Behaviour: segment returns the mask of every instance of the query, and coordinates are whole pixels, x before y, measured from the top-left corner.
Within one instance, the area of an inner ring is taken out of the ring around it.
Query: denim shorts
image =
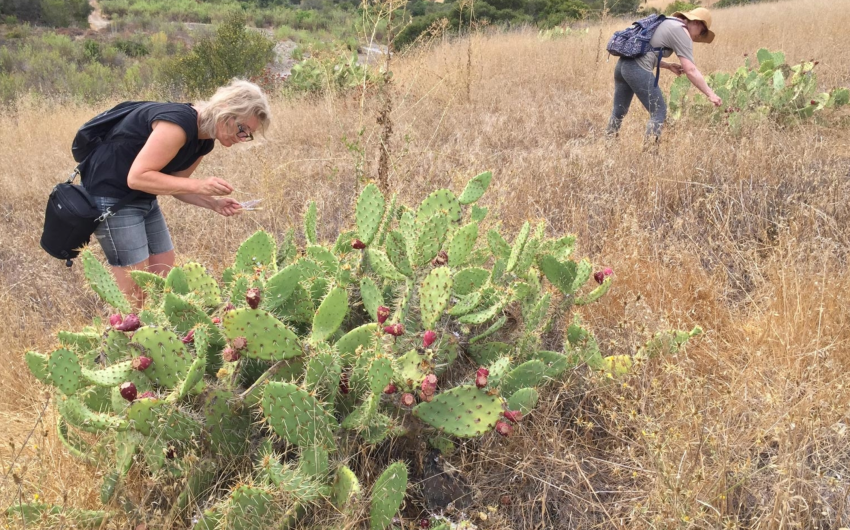
[[[163,215],[156,199],[137,199],[124,206],[113,216],[108,218],[99,224],[95,233],[110,265],[123,267],[135,265],[147,260],[149,256],[167,252],[173,249],[173,244]],[[103,211],[120,200],[108,197],[93,197],[97,205]]]

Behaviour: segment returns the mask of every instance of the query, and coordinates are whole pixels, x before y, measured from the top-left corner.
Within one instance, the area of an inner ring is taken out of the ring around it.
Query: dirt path
[[[104,29],[109,25],[109,21],[103,17],[100,7],[96,0],[89,0],[89,4],[93,9],[88,18],[89,25],[92,30],[97,31]]]

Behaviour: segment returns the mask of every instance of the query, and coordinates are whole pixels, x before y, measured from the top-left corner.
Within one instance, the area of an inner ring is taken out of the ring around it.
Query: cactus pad
[[[202,430],[202,426],[190,416],[164,401],[154,398],[141,398],[132,402],[128,408],[126,414],[132,428],[145,436],[153,436],[166,442],[175,441],[187,441],[198,435]]]
[[[310,391],[314,395],[319,395],[323,398],[328,398],[331,402],[339,388],[340,379],[342,370],[338,358],[330,348],[323,348],[307,362],[304,380],[304,387]]]
[[[348,311],[349,306],[347,293],[345,289],[340,287],[334,287],[327,295],[322,302],[314,316],[311,339],[311,343],[315,344],[329,338],[339,327],[342,323]]]
[[[398,271],[384,252],[369,247],[366,251],[366,255],[369,263],[372,268],[378,275],[391,280],[403,280],[405,276]]]
[[[526,243],[530,232],[530,224],[527,220],[521,228],[517,236],[511,249],[511,252],[506,264],[506,271],[511,272],[516,266]]]
[[[333,433],[337,423],[332,414],[310,394],[291,383],[272,382],[266,385],[262,402],[262,408],[265,418],[276,433],[291,443],[300,446],[308,446],[321,445],[330,449],[335,447]]]
[[[274,519],[276,508],[272,491],[262,488],[246,485],[240,485],[234,489],[224,509],[222,523],[227,530],[253,530],[267,527],[269,522]]]
[[[456,387],[439,394],[430,402],[422,402],[414,408],[414,414],[425,422],[447,433],[460,437],[470,437],[479,436],[488,431],[494,426],[502,411],[501,401],[498,397],[489,395],[485,392],[471,385]]]
[[[186,295],[190,292],[188,280],[184,271],[181,267],[173,267],[169,272],[165,280],[165,291],[175,293],[175,294]]]
[[[61,345],[67,348],[73,349],[80,353],[86,353],[96,348],[99,342],[101,337],[99,333],[85,331],[74,333],[75,332],[59,331],[58,338]]]
[[[62,348],[51,353],[48,362],[48,369],[50,381],[64,394],[70,396],[74,394],[81,386],[83,382],[81,369],[77,355],[70,351]]]
[[[540,361],[544,363],[546,367],[544,373],[546,377],[555,378],[559,376],[571,366],[570,360],[567,356],[557,352],[549,351],[537,351],[532,358]]]
[[[505,375],[502,379],[500,385],[500,390],[503,396],[510,396],[519,389],[529,387],[533,387],[538,385],[544,380],[547,367],[542,361],[536,360],[530,360],[518,366]]]
[[[374,394],[379,395],[392,380],[393,370],[392,361],[385,357],[373,359],[367,370],[367,376],[370,390]]]
[[[539,265],[540,269],[549,281],[553,285],[564,294],[568,295],[574,293],[573,284],[575,280],[577,271],[577,265],[575,261],[560,262],[550,255],[544,255],[539,261]]]
[[[184,271],[190,291],[196,293],[206,306],[215,306],[221,303],[221,295],[219,287],[215,280],[210,276],[202,265],[198,263],[188,263],[182,267]]]
[[[461,208],[457,198],[451,190],[441,189],[433,192],[422,202],[417,211],[416,218],[416,222],[420,224],[424,223],[438,213],[444,214],[448,222],[459,222],[461,218]]]
[[[313,245],[307,247],[305,250],[306,256],[313,261],[318,264],[324,274],[328,276],[334,276],[338,273],[340,265],[339,260],[334,254],[322,246]]]
[[[87,432],[97,433],[108,429],[119,430],[127,430],[128,424],[126,421],[116,416],[104,413],[94,412],[83,403],[75,396],[57,398],[58,404],[58,411],[63,418],[70,424],[78,428]]]
[[[458,203],[465,205],[476,202],[484,193],[490,184],[492,177],[492,173],[488,171],[480,174],[472,178],[467,184],[464,190],[458,199]]]
[[[126,361],[98,370],[92,370],[85,368],[81,368],[81,374],[83,379],[90,384],[106,387],[110,387],[118,385],[127,380],[133,370],[132,365],[132,361]]]
[[[451,270],[447,267],[437,267],[430,272],[423,282],[419,290],[420,298],[420,309],[422,324],[423,328],[427,330],[433,328],[445,309],[451,293],[452,281]]]
[[[46,356],[34,351],[27,351],[25,354],[25,361],[32,374],[41,382],[47,384],[52,384],[49,368],[48,366],[49,358]]]
[[[84,273],[93,291],[99,295],[101,299],[112,307],[122,312],[127,313],[131,312],[131,305],[119,288],[113,276],[94,255],[91,251],[86,250],[82,252],[82,260]]]
[[[532,410],[536,407],[539,399],[539,394],[537,390],[533,388],[522,388],[513,393],[507,401],[507,406],[508,410],[519,411],[524,415],[528,414]]]
[[[134,270],[129,272],[131,278],[137,286],[147,293],[152,294],[161,292],[165,286],[165,279],[160,275],[141,270]]]
[[[464,296],[461,296],[457,303],[447,312],[453,316],[462,316],[470,313],[480,304],[482,297],[481,291],[476,291]]]
[[[633,364],[632,358],[627,355],[615,355],[603,358],[602,370],[608,375],[612,377],[619,377],[628,374]]]
[[[490,276],[490,272],[482,268],[467,268],[459,271],[454,275],[453,284],[453,289],[456,294],[460,296],[465,296],[482,288],[487,282]]]
[[[261,230],[256,232],[241,244],[237,251],[233,268],[237,272],[241,272],[245,274],[253,274],[256,267],[274,271],[276,268],[276,245],[272,236],[264,231]]]
[[[316,203],[314,201],[310,201],[303,219],[304,225],[305,238],[308,243],[315,246],[318,242],[317,227],[317,220],[318,216]]]
[[[367,276],[364,276],[360,282],[360,293],[364,308],[368,316],[373,320],[377,318],[377,308],[384,305],[383,298],[381,292],[373,280]]]
[[[245,337],[247,341],[247,347],[242,353],[246,356],[251,358],[276,361],[298,356],[303,353],[296,335],[272,315],[264,310],[244,308],[228,312],[223,319],[223,324],[226,337],[231,340],[237,337]]]
[[[181,340],[174,333],[167,329],[149,326],[141,328],[133,335],[133,342],[142,346],[152,360],[150,367],[143,372],[149,379],[159,386],[172,388],[178,385],[186,376],[192,363],[192,359]]]
[[[385,199],[376,185],[372,184],[368,184],[362,191],[356,205],[355,217],[357,229],[359,237],[365,244],[369,245],[377,234],[382,220],[384,216],[386,206]]]
[[[507,260],[511,253],[511,247],[496,229],[490,229],[487,234],[487,239],[488,245],[494,257]]]
[[[458,230],[453,236],[448,248],[448,261],[451,266],[456,267],[466,262],[475,245],[478,235],[478,224],[473,222],[466,225]]]
[[[383,530],[389,526],[400,508],[407,488],[408,473],[405,464],[399,461],[392,464],[378,477],[372,489],[372,502],[370,510],[370,530]]]
[[[399,272],[409,277],[413,275],[409,257],[407,244],[404,237],[400,231],[392,231],[387,238],[386,247],[386,252],[390,261]]]
[[[419,226],[415,247],[415,263],[420,266],[425,265],[438,254],[445,240],[448,228],[448,220],[446,215],[440,212],[437,212]]]
[[[265,308],[274,309],[282,306],[285,301],[290,297],[301,279],[301,268],[296,264],[292,264],[279,271],[270,278],[265,284],[262,303]]]
[[[331,501],[336,508],[342,510],[359,496],[361,492],[361,486],[356,476],[351,469],[342,464],[337,470],[336,477],[333,486]]]
[[[471,357],[481,366],[486,366],[494,362],[501,357],[510,355],[514,347],[513,345],[501,342],[489,342],[470,346],[468,351]]]
[[[576,299],[575,304],[579,306],[594,302],[609,291],[612,282],[612,278],[608,277],[597,287],[589,293]]]
[[[248,409],[236,403],[232,405],[228,402],[234,397],[232,393],[222,390],[213,390],[205,394],[202,409],[206,430],[208,432],[212,453],[221,456],[238,455],[243,453],[249,440],[251,419]]]
[[[427,375],[426,369],[428,368],[427,359],[424,355],[420,354],[415,350],[411,350],[404,355],[398,358],[395,363],[395,375],[394,380],[404,389],[410,391],[417,389]]]
[[[504,298],[498,298],[495,303],[491,306],[478,312],[472,313],[459,317],[458,320],[460,323],[477,325],[486,323],[500,313],[508,301]]]
[[[372,348],[377,338],[378,325],[375,323],[371,323],[356,328],[348,332],[336,342],[335,346],[342,359],[343,365],[348,366],[352,364],[355,360],[355,356],[358,346],[365,350]]]

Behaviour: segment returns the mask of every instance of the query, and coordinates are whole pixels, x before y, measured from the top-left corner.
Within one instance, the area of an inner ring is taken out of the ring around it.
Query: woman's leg
[[[666,119],[667,107],[661,88],[655,85],[655,75],[639,66],[636,62],[632,62],[623,66],[622,75],[632,89],[639,100],[651,115],[646,130],[646,136],[650,138],[659,139],[663,125]]]
[[[623,63],[630,60],[620,58],[616,64],[614,77],[615,81],[614,102],[612,112],[605,132],[610,135],[615,135],[620,129],[622,122],[628,111],[634,95],[634,92],[625,79],[622,74]]]
[[[147,270],[152,273],[165,277],[173,266],[175,255],[172,242],[168,228],[163,215],[156,199],[151,203],[151,209],[146,218],[146,230],[148,242],[148,248],[150,256],[148,261]]]

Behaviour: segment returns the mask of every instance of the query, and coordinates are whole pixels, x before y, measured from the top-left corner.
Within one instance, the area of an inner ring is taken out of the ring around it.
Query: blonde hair
[[[256,117],[260,123],[260,128],[263,132],[269,125],[271,118],[270,106],[267,97],[258,85],[242,79],[234,79],[227,85],[220,87],[208,101],[197,102],[195,106],[200,109],[199,114],[199,128],[202,133],[214,137],[216,130],[216,125],[231,119],[240,120]]]

